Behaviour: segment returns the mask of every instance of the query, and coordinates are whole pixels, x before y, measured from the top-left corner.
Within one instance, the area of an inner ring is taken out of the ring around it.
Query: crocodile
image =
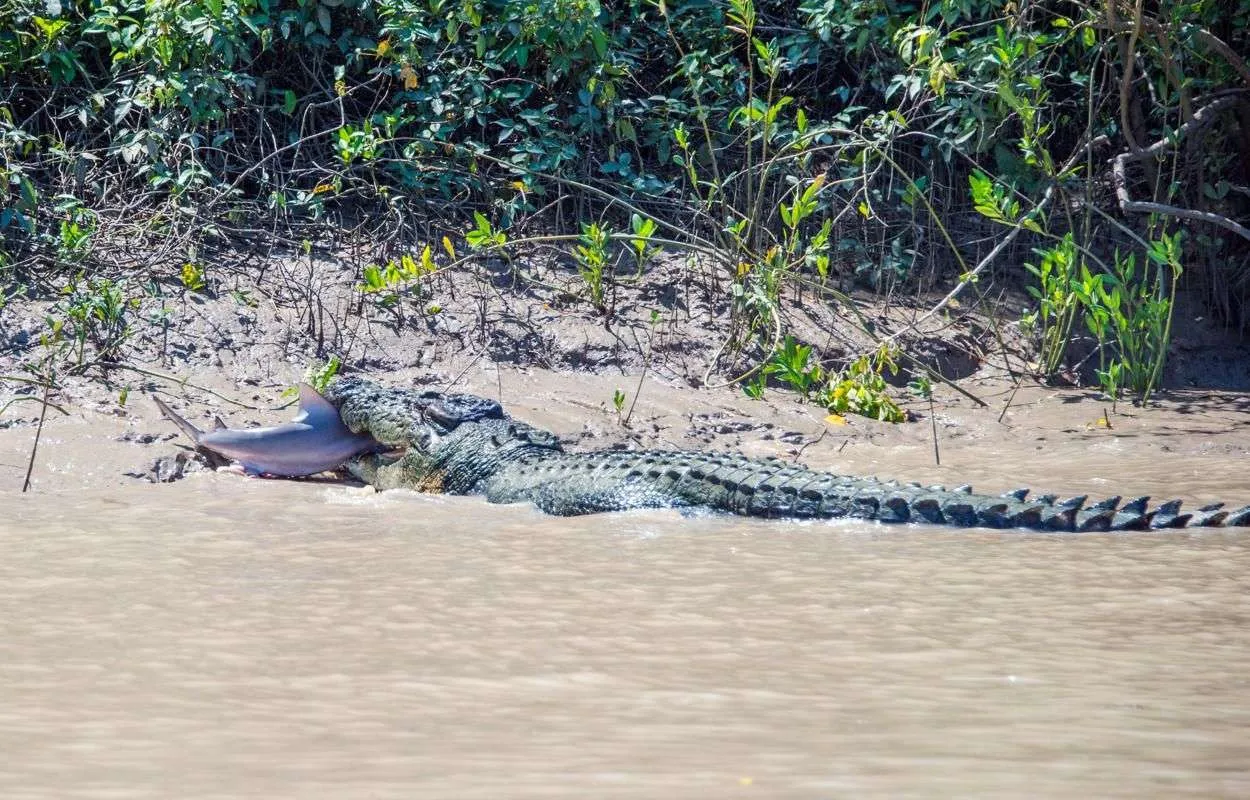
[[[736,454],[662,450],[566,452],[554,434],[508,416],[497,401],[472,395],[387,387],[353,375],[331,381],[324,393],[350,431],[371,437],[384,448],[356,455],[344,464],[354,476],[380,490],[397,488],[453,494],[481,494],[491,503],[531,502],[546,513],[567,516],[645,508],[701,508],[755,517],[784,518],[859,518],[884,522],[942,524],[963,527],[1020,528],[1048,531],[1112,531],[1168,528],[1250,526],[1250,505],[1230,512],[1221,504],[1203,506],[1193,513],[1182,513],[1179,499],[1151,506],[1145,496],[1121,503],[1119,496],[1088,504],[1087,497],[1030,496],[1026,488],[995,496],[973,493],[970,487],[923,486],[812,470],[802,465],[772,458],[755,459]]]

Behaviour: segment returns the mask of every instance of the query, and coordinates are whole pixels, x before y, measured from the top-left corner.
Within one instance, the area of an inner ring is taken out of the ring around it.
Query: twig
[[[934,403],[932,392],[928,392],[928,397],[933,445],[935,460],[935,464],[940,466],[940,456],[938,438],[937,433]]]
[[[261,407],[252,405],[235,400],[210,388],[193,383],[188,379],[181,379],[174,376],[165,374],[118,362],[109,362],[108,367],[114,369],[123,369],[176,384],[180,387],[189,387],[207,393],[233,405],[250,410],[259,411],[272,411],[281,410],[289,406],[290,402],[274,407]]]
[[[770,305],[769,309],[774,325],[773,338],[767,354],[754,366],[745,372],[730,380],[715,384],[710,384],[710,378],[718,360],[723,353],[728,344],[728,339],[723,343],[711,360],[703,377],[704,388],[717,389],[733,385],[747,379],[752,376],[764,367],[776,352],[781,340],[783,330],[781,320],[776,308]]]
[[[1032,219],[1052,200],[1057,185],[1057,181],[1052,181],[1031,213],[1023,216],[999,242],[977,264],[973,269],[962,276],[959,281],[943,298],[921,317],[911,323],[913,328],[935,316],[961,293],[1013,242],[1023,229],[1026,221]],[[1108,141],[1106,136],[1098,136],[1076,150],[1064,165],[1057,171],[1056,176],[1063,176],[1092,148]]]
[[[1219,226],[1250,241],[1250,230],[1230,218],[1211,212],[1183,208],[1159,203],[1132,200],[1129,193],[1125,169],[1127,163],[1155,157],[1169,146],[1211,124],[1215,115],[1241,101],[1241,97],[1237,95],[1228,95],[1208,103],[1196,112],[1191,119],[1183,124],[1170,136],[1162,138],[1145,148],[1120,153],[1112,161],[1112,177],[1120,209],[1125,212],[1153,213],[1205,222]]]
[[[1248,86],[1250,86],[1250,67],[1230,46],[1217,36],[1204,28],[1194,28],[1186,22],[1184,27],[1190,29],[1195,38],[1201,41],[1224,58]],[[1153,18],[1143,16],[1140,20],[1132,22],[1120,22],[1114,19],[1104,23],[1099,23],[1095,26],[1104,28],[1117,33],[1130,33],[1138,27],[1149,29],[1157,36],[1175,36],[1180,26],[1165,24]]]
[[[658,313],[653,311],[654,315],[651,322],[650,331],[646,355],[645,354],[643,368],[639,377],[635,392],[629,408],[621,423],[623,427],[628,427],[631,416],[641,391],[645,377],[650,366],[651,358],[655,336],[655,328],[658,321]]]
[[[51,387],[50,382],[44,384],[44,389],[41,412],[36,430],[36,434],[33,442],[22,488],[22,493],[27,492],[30,487],[32,474],[42,430],[45,421],[48,404],[48,398]]]
[[[1016,394],[1021,386],[1020,382],[1017,381],[1012,391],[997,420],[998,423],[1002,423],[1005,416],[1013,401]]]
[[[69,413],[62,407],[48,402],[45,396],[42,400],[31,395],[23,395],[12,399],[0,407],[0,417],[13,405],[20,402],[27,401],[42,402],[44,406],[50,406],[65,416],[69,416]],[[48,384],[44,384],[45,388]]]
[[[811,446],[820,443],[828,435],[830,430],[828,426],[823,426],[820,435],[816,438],[808,441],[801,445],[795,453],[792,463],[797,463],[799,458],[801,458],[804,451]],[[844,441],[843,446],[846,445]]]
[[[488,349],[484,348],[476,354],[462,370],[448,382],[443,386],[442,391],[446,391],[458,383],[467,373],[486,353]]]

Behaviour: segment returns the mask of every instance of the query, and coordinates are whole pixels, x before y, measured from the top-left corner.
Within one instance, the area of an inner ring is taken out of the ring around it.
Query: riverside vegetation
[[[1024,290],[1034,302],[1020,323],[1036,343],[1036,378],[1088,373],[1108,396],[1146,403],[1163,376],[1178,286],[1203,299],[1218,320],[1243,330],[1250,317],[1250,69],[1250,1],[1021,4],[980,0],[756,3],[751,0],[187,0],[0,0],[0,310],[42,301],[47,324],[18,349],[25,374],[7,376],[47,391],[66,373],[106,375],[124,365],[136,330],[177,325],[169,294],[221,295],[251,255],[354,254],[348,268],[359,309],[410,327],[440,313],[439,280],[503,263],[515,292],[546,286],[528,265],[544,257],[573,279],[572,306],[611,325],[620,292],[648,283],[660,258],[683,258],[721,298],[728,331],[704,378],[738,383],[752,397],[780,385],[835,412],[904,420],[884,378],[904,365],[925,397],[940,375],[906,354],[903,329],[885,330],[860,316],[853,291],[889,300],[907,290],[942,296],[920,319],[943,315],[970,299],[994,316],[990,286]],[[873,344],[861,352],[821,353],[787,326],[787,310],[805,302],[844,305]],[[255,301],[238,283],[228,292],[241,307]]]

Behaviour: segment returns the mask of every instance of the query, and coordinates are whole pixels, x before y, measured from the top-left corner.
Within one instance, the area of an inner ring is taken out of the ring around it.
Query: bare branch
[[[1198,110],[1190,120],[1179,127],[1172,136],[1162,138],[1145,148],[1128,151],[1117,155],[1112,162],[1112,177],[1120,209],[1126,213],[1156,213],[1179,218],[1205,222],[1219,226],[1250,241],[1250,229],[1227,217],[1211,212],[1183,208],[1154,202],[1134,201],[1129,194],[1126,170],[1127,163],[1153,158],[1186,136],[1191,136],[1212,123],[1216,115],[1242,101],[1241,95],[1227,95],[1209,103]]]

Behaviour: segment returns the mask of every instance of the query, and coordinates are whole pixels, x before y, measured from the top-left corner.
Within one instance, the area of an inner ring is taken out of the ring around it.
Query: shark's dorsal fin
[[[305,422],[312,424],[331,422],[341,424],[337,409],[310,385],[306,383],[299,383],[298,387],[299,393],[299,412],[295,418],[296,421]]]

